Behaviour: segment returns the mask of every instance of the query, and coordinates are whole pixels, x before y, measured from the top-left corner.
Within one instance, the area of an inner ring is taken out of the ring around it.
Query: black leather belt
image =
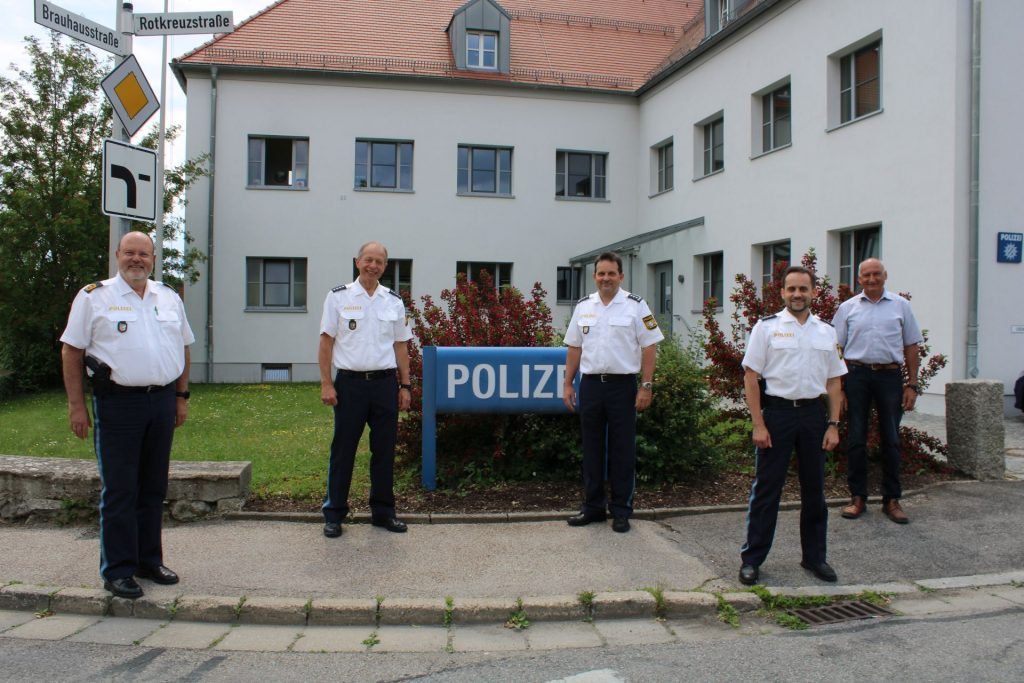
[[[358,371],[342,369],[338,369],[338,375],[352,378],[356,378],[366,380],[381,379],[379,378],[394,377],[396,374],[396,368],[367,371]]]
[[[805,399],[789,399],[768,395],[763,395],[763,407],[782,408],[798,408],[822,403],[821,397]]]
[[[170,389],[174,386],[174,382],[164,385],[129,386],[125,386],[110,382],[108,392],[117,394],[126,393],[154,393]]]
[[[900,363],[866,363],[856,360],[846,359],[846,363],[851,366],[867,368],[873,371],[882,370],[893,370],[902,368]]]
[[[601,383],[614,382],[636,381],[636,374],[584,374],[582,378],[603,382]]]

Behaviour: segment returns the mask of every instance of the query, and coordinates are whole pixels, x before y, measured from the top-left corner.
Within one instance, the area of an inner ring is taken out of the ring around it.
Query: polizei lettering
[[[480,364],[472,368],[462,364],[449,364],[447,368],[447,397],[451,399],[455,398],[458,387],[468,385],[475,398],[484,400],[496,397],[502,399],[545,399],[562,398],[565,369],[564,365],[543,364],[533,365],[514,365],[510,367],[520,372],[519,382],[509,373],[510,366],[503,364],[496,365]],[[552,376],[556,380],[551,384]]]
[[[78,21],[73,14],[57,10],[44,2],[41,6],[41,16],[44,21],[60,27],[73,36],[77,35],[89,40],[98,42],[115,49],[120,49],[120,36],[113,31],[102,29],[96,26],[84,24]]]

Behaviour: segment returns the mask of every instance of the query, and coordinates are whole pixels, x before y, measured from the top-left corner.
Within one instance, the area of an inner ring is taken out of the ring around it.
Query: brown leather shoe
[[[853,496],[849,505],[843,507],[841,511],[841,517],[849,519],[855,519],[860,517],[864,512],[866,508],[866,501],[865,497],[859,496]]]
[[[883,505],[883,512],[892,522],[899,524],[909,524],[909,519],[901,507],[898,499],[892,499]]]

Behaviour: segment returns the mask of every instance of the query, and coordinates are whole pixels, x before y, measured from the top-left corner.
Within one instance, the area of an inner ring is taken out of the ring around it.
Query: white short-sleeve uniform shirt
[[[332,364],[335,368],[356,371],[372,371],[396,368],[397,364],[393,346],[395,342],[407,341],[412,338],[411,328],[407,319],[404,304],[399,294],[380,284],[371,297],[357,280],[352,283],[333,288],[327,295],[324,304],[320,332],[333,338]]]
[[[847,374],[846,367],[839,354],[836,333],[833,327],[811,314],[802,326],[789,311],[785,309],[779,313],[760,320],[751,331],[742,365],[761,375],[766,381],[765,394],[790,400],[811,399],[826,394],[826,380]]]
[[[59,340],[81,350],[112,367],[111,378],[117,385],[128,386],[166,385],[176,380],[184,370],[184,348],[196,340],[186,318],[182,300],[171,286],[150,280],[141,298],[119,274],[112,278],[83,287],[74,298],[66,329]]]
[[[582,348],[580,370],[584,374],[638,374],[641,367],[641,350],[663,340],[664,336],[648,306],[640,297],[621,289],[606,307],[596,292],[579,300],[575,308],[563,342],[569,346]]]

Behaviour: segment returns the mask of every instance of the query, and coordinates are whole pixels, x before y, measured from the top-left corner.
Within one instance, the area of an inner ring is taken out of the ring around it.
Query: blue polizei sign
[[[1022,263],[1022,247],[1024,247],[1024,233],[1002,232],[998,232],[997,262],[1006,263]]]
[[[422,484],[429,490],[436,488],[436,415],[447,413],[480,413],[503,414],[538,413],[567,413],[563,395],[567,349],[547,347],[429,347],[423,347]]]

